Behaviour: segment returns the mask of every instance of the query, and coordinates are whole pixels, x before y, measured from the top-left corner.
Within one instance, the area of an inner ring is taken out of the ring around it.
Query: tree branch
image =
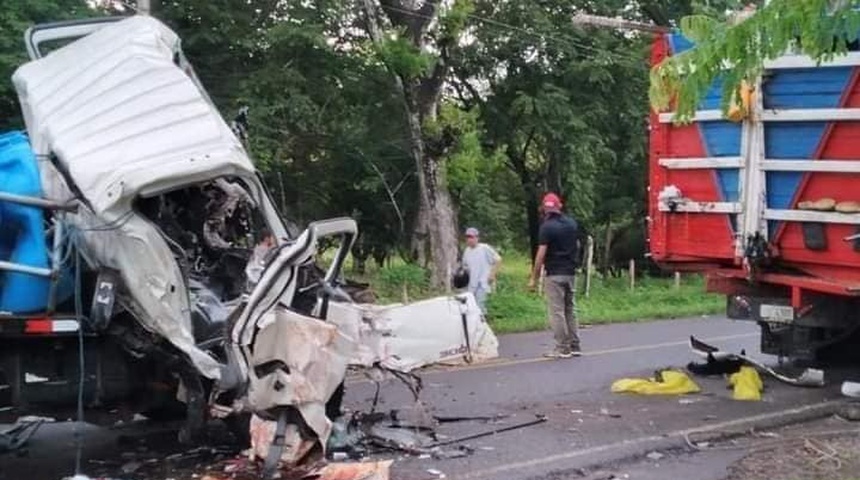
[[[473,107],[475,102],[470,98],[468,98],[466,94],[463,90],[462,82],[458,82],[450,82],[458,98],[465,108],[469,110]]]
[[[651,20],[654,24],[666,27],[670,26],[670,20],[666,12],[665,7],[651,3],[640,6],[642,13]]]
[[[426,115],[438,101],[441,91],[449,70],[449,53],[447,47],[443,47],[431,73],[430,76],[423,79],[420,85],[418,102],[422,115]]]
[[[440,0],[425,0],[422,6],[416,9],[407,4],[405,0],[380,0],[380,4],[394,26],[399,27],[406,27],[409,36],[414,45],[419,47],[423,45],[423,37],[428,27],[435,15]]]
[[[529,150],[534,139],[536,134],[536,129],[532,128],[528,135],[525,143],[522,150],[521,157],[524,163],[527,156],[528,150]]]
[[[412,16],[410,14],[411,10],[406,6],[404,1],[400,0],[380,0],[380,4],[383,10],[395,27],[406,27],[411,29]]]
[[[396,193],[390,186],[382,171],[377,166],[374,162],[362,154],[362,156],[368,163],[374,171],[379,177],[387,193],[390,202],[398,218],[401,234],[405,232],[405,220],[403,214],[395,197]]]
[[[457,72],[455,68],[454,74],[458,81],[454,84],[463,87],[466,89],[471,97],[470,101],[477,104],[482,105],[485,103],[483,98],[475,87],[465,78],[461,72]]]
[[[398,193],[405,184],[408,179],[412,176],[412,172],[410,172],[403,176],[403,177],[399,183],[392,190],[395,195]]]

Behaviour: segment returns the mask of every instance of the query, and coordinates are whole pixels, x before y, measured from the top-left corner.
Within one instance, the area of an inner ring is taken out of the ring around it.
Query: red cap
[[[560,197],[556,194],[551,192],[546,194],[543,198],[542,203],[542,207],[544,211],[559,211],[562,207],[562,203]]]

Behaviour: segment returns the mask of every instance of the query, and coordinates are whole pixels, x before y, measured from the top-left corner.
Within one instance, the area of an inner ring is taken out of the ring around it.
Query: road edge
[[[651,452],[686,450],[693,451],[688,444],[688,439],[694,435],[712,435],[706,438],[697,438],[698,441],[706,440],[711,441],[744,435],[754,429],[772,429],[832,416],[845,401],[840,399],[821,402],[800,407],[746,417],[705,426],[673,431],[659,436],[647,436],[599,446],[498,466],[461,475],[451,475],[450,480],[473,480],[491,478],[501,478],[534,479],[550,474],[555,475],[569,473],[576,476],[583,470],[596,469],[610,464],[633,460],[646,455]],[[541,469],[541,473],[531,472],[510,477],[511,473],[520,472],[529,469]]]

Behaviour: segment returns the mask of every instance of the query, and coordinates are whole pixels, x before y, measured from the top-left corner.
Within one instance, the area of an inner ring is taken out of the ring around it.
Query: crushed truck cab
[[[717,82],[706,95],[690,124],[675,124],[673,112],[652,112],[650,117],[649,200],[648,232],[651,258],[669,270],[706,272],[708,291],[726,294],[729,317],[758,321],[762,328],[762,351],[786,357],[814,358],[851,344],[860,324],[860,157],[856,143],[860,132],[860,51],[851,53],[820,65],[804,55],[786,55],[766,64],[764,74],[753,84],[745,85],[739,103],[725,116],[721,110],[722,85]],[[652,65],[695,46],[680,34],[657,35],[652,46]]]
[[[81,397],[88,407],[110,409],[121,403],[153,419],[185,417],[183,439],[194,440],[210,418],[227,419],[241,438],[249,436],[250,414],[258,422],[278,422],[277,431],[289,438],[269,461],[300,462],[310,451],[324,451],[333,418],[339,412],[347,366],[406,372],[429,364],[495,357],[497,344],[471,295],[445,297],[426,304],[373,307],[355,304],[350,291],[361,294],[362,287],[343,281],[341,271],[358,231],[354,219],[340,218],[310,223],[302,233],[289,228],[275,208],[244,145],[215,108],[184,56],[177,35],[152,17],[136,16],[37,26],[25,38],[32,60],[19,68],[13,77],[28,130],[0,137],[0,300],[0,412],[41,413],[50,407],[72,409]],[[337,248],[327,270],[317,266],[318,247],[323,239]],[[69,43],[45,55],[40,45],[60,40]]]

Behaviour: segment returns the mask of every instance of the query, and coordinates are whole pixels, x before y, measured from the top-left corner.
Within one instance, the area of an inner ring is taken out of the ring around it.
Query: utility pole
[[[574,16],[573,23],[579,25],[588,25],[606,27],[623,30],[643,31],[653,33],[665,33],[670,31],[670,28],[661,26],[650,23],[626,20],[618,18],[614,18],[580,13]]]
[[[137,10],[138,14],[143,15],[151,15],[153,7],[153,3],[157,5],[158,0],[137,0]]]

